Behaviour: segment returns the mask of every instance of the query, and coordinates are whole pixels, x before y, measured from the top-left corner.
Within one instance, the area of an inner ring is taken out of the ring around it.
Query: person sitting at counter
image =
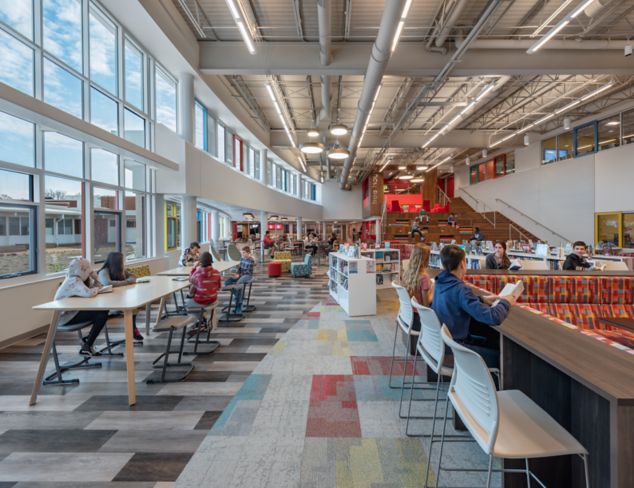
[[[506,243],[501,241],[496,241],[494,245],[494,251],[486,256],[486,269],[497,270],[505,270],[510,268],[511,262],[506,252],[507,248]]]
[[[484,236],[481,231],[479,227],[475,227],[475,229],[474,233],[472,237],[472,240],[478,241],[482,241],[484,240]]]
[[[584,241],[576,241],[573,245],[573,252],[567,256],[563,265],[563,270],[573,270],[571,271],[582,270],[592,268],[592,264],[586,260],[587,252],[587,247]]]
[[[447,224],[450,226],[455,227],[456,225],[456,218],[454,214],[452,213],[450,213],[447,219]]]
[[[499,368],[499,335],[492,331],[489,326],[501,324],[506,318],[509,312],[511,305],[515,303],[515,298],[511,296],[503,298],[493,295],[477,296],[471,287],[464,282],[467,269],[466,254],[461,248],[455,245],[447,245],[441,250],[440,255],[443,270],[436,277],[432,304],[431,308],[435,311],[440,321],[447,325],[454,339],[459,343],[481,355],[490,368]]]

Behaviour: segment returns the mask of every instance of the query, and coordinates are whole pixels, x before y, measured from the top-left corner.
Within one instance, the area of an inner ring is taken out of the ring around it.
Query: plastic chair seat
[[[154,328],[154,331],[158,332],[162,331],[166,331],[172,328],[176,329],[180,329],[196,323],[196,318],[189,316],[175,315],[163,319],[158,322]]]
[[[506,390],[497,392],[497,396],[499,412],[499,424],[496,440],[491,453],[494,457],[513,459],[548,457],[579,454],[587,454],[586,449],[567,431],[531,399],[519,390]],[[465,409],[459,409],[462,400],[453,395],[453,402],[465,422],[473,429],[472,433],[478,442],[487,439],[486,434],[470,416]]]
[[[69,324],[57,325],[57,332],[74,332],[93,325],[93,321],[85,321],[81,322]]]

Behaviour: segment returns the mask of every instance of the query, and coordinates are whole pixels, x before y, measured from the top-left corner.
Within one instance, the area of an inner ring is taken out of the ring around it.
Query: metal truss
[[[252,117],[258,121],[259,125],[265,129],[270,130],[271,126],[270,122],[246,83],[242,76],[226,76],[227,79],[231,86],[237,93],[239,97],[250,113]]]
[[[184,12],[186,17],[192,25],[196,33],[203,39],[209,39],[208,33],[211,33],[211,40],[218,40],[218,37],[209,19],[197,0],[177,0],[179,5]]]

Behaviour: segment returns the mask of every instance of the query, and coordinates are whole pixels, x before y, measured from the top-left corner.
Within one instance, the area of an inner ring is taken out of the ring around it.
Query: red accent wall
[[[388,211],[392,211],[394,206],[393,202],[397,202],[400,207],[400,211],[404,213],[406,206],[410,212],[419,212],[423,204],[423,199],[421,194],[397,194],[385,193],[384,196],[387,206]]]

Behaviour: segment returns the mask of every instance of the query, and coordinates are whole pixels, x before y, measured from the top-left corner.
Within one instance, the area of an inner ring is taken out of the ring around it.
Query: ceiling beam
[[[622,56],[625,42],[584,41],[568,43],[553,42],[554,48],[543,49],[531,55],[527,55],[523,44],[504,41],[511,48],[499,47],[494,43],[476,44],[453,70],[452,76],[557,74],[601,74],[634,75],[634,65],[630,58]],[[258,56],[249,56],[242,42],[216,41],[200,41],[200,69],[204,74],[223,75],[364,75],[373,43],[332,43],[333,61],[327,66],[321,65],[319,43],[280,42],[258,44]],[[451,55],[427,51],[421,43],[411,43],[403,42],[390,59],[385,74],[399,76],[434,76],[446,63]]]
[[[489,137],[495,131],[486,131],[452,130],[448,134],[439,137],[428,147],[433,148],[442,148],[446,147],[463,148],[486,147],[490,144]],[[400,133],[391,139],[390,148],[397,149],[417,149],[421,147],[424,142],[434,135],[437,131],[413,130],[412,129]],[[367,130],[362,142],[361,149],[379,148],[383,146],[385,142],[385,137],[381,135],[380,130]],[[273,146],[282,147],[289,146],[288,140],[283,130],[277,129],[272,129],[270,135],[270,144]],[[309,139],[300,131],[298,131],[298,139],[303,140]],[[496,138],[502,137],[499,135],[507,133],[503,131],[496,133]]]

